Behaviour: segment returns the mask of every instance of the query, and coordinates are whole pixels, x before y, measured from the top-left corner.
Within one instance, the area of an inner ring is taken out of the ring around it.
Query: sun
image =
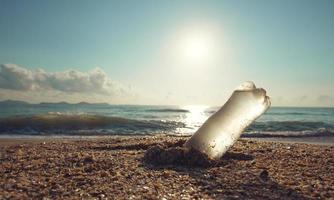
[[[193,32],[195,33],[191,33],[184,35],[183,39],[180,41],[181,49],[181,55],[186,61],[194,63],[204,63],[210,60],[211,57],[214,52],[213,51],[213,40],[211,36],[210,38],[210,34],[199,32]]]

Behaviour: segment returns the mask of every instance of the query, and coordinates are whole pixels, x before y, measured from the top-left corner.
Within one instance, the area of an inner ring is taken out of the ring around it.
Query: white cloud
[[[61,72],[54,72],[56,73],[47,72],[41,69],[35,70],[31,70],[18,66],[14,64],[2,64],[0,67],[0,88],[4,89],[20,91],[39,91],[52,90],[59,91],[67,93],[87,93],[102,94],[120,96],[126,95],[128,92],[126,88],[117,82],[111,80],[103,70],[99,68],[96,68],[88,72],[82,72],[74,70],[69,70]]]
[[[15,90],[29,90],[33,89],[34,85],[34,77],[33,72],[24,68],[19,67],[13,64],[2,64],[0,68],[0,88]]]

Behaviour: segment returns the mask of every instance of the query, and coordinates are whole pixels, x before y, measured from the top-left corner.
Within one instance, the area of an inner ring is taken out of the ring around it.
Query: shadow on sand
[[[257,160],[255,156],[238,152],[228,151],[220,160],[216,161],[210,159],[203,154],[194,150],[189,151],[183,148],[184,140],[180,140],[176,142],[168,142],[164,141],[161,146],[161,142],[138,142],[123,144],[125,143],[111,143],[101,146],[89,147],[94,150],[111,151],[125,150],[126,151],[145,151],[144,157],[140,160],[141,166],[148,170],[160,172],[168,170],[174,171],[181,176],[187,176],[190,178],[184,184],[196,188],[197,193],[206,195],[213,199],[309,199],[304,196],[293,189],[278,183],[271,177],[268,171],[258,168],[249,168],[245,167],[245,162],[251,163]],[[174,181],[181,181],[177,179]]]
[[[203,193],[215,199],[300,199],[308,199],[291,188],[281,185],[271,178],[267,170],[259,169],[250,169],[243,167],[242,163],[247,162],[251,162],[256,159],[252,155],[236,152],[229,151],[218,161],[211,160],[205,155],[194,150],[188,151],[182,147],[184,141],[170,146],[153,146],[147,150],[142,161],[144,167],[150,170],[162,171],[167,170],[172,170],[182,175],[189,176],[192,184],[198,188],[200,193]]]

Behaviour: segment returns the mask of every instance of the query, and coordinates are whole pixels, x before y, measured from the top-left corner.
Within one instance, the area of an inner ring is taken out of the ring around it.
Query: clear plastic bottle
[[[270,106],[270,98],[266,95],[266,91],[261,88],[257,88],[253,82],[247,81],[239,86],[233,93],[226,103],[203,124],[185,144],[185,147],[197,149],[201,152],[207,154],[212,159],[219,159],[238,139],[247,126],[249,126],[253,121],[264,113]]]

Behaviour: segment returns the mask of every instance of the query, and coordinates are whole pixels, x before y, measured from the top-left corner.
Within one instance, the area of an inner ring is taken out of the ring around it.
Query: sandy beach
[[[187,138],[164,136],[128,137],[115,136],[101,139],[88,139],[22,140],[18,141],[2,140],[0,148],[0,175],[0,199],[122,199],[246,199],[327,199],[334,198],[334,146],[329,146],[258,141],[241,139],[228,152],[219,162],[196,166],[196,164],[175,160],[160,163],[144,160],[145,152],[159,144],[168,149],[179,148]]]

